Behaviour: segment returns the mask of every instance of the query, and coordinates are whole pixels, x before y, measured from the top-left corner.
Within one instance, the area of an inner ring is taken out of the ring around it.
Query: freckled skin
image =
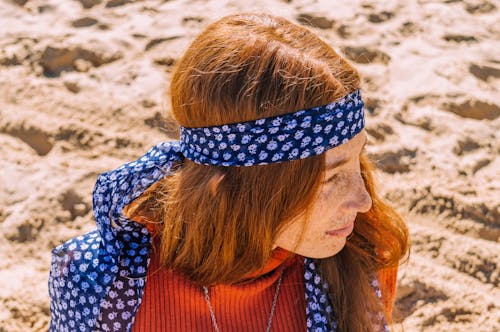
[[[360,167],[360,155],[366,140],[366,134],[364,130],[348,141],[326,152],[326,165],[342,159],[347,161],[341,165],[326,171],[318,196],[312,208],[309,222],[303,215],[296,218],[278,235],[274,245],[304,256],[312,258],[323,258],[335,255],[343,248],[346,242],[346,236],[330,236],[327,232],[344,228],[354,222],[357,213],[367,212],[371,206],[372,202],[362,179]]]

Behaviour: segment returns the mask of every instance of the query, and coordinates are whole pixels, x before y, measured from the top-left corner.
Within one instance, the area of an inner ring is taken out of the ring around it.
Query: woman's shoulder
[[[117,292],[133,293],[133,296],[128,298],[133,307],[137,307],[139,290],[144,286],[143,278],[133,279],[133,284],[126,283],[122,280],[132,276],[134,272],[140,272],[138,268],[146,269],[142,265],[146,264],[147,253],[143,254],[141,250],[134,250],[124,244],[119,253],[110,241],[105,241],[97,230],[85,234],[71,239],[53,249],[51,266],[48,281],[48,285],[50,297],[51,319],[50,331],[72,331],[79,327],[88,330],[93,330],[103,323],[98,319],[103,312],[111,307],[116,310],[116,305],[106,299]],[[123,321],[129,323],[129,317]],[[132,266],[137,268],[133,271]]]
[[[103,248],[103,242],[98,230],[94,230],[85,234],[75,237],[56,247],[52,251],[52,257],[49,278],[49,290],[51,297],[64,297],[65,293],[69,291],[74,294],[80,291],[82,291],[88,294],[93,291],[99,291],[98,283],[104,285],[111,281],[116,259]],[[106,275],[110,277],[103,277]]]

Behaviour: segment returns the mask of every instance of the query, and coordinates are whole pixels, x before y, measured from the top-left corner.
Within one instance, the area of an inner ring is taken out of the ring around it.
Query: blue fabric
[[[330,149],[346,142],[360,132],[364,126],[363,103],[359,89],[337,101],[326,105],[283,115],[234,124],[200,128],[187,128],[181,127],[181,151],[185,157],[199,164],[229,166],[242,166],[263,165],[272,163],[305,158],[321,154]]]
[[[185,157],[181,142],[162,142],[151,149],[143,156],[112,171],[101,174],[97,179],[93,194],[93,207],[97,226],[96,230],[70,240],[54,249],[49,277],[49,284],[51,319],[50,331],[58,332],[71,331],[131,331],[143,295],[151,246],[151,237],[145,227],[125,217],[123,208],[144,192],[153,183],[170,174],[174,163],[181,163]],[[326,291],[328,285],[322,280],[313,260],[305,257],[304,279],[306,292],[306,318],[308,331],[336,331],[335,321],[328,322],[328,315],[333,316],[331,303]],[[350,127],[344,138],[339,138],[334,144],[340,144],[357,130]],[[305,142],[302,151],[310,151],[310,147]],[[188,154],[194,160],[202,155]],[[290,134],[287,139],[297,142]],[[242,162],[247,163],[251,160],[243,158]],[[321,147],[333,147],[332,143]],[[268,163],[268,158],[259,161]],[[345,106],[338,101],[340,108]],[[303,118],[307,123],[310,118]],[[356,117],[354,110],[352,116]],[[262,143],[267,144],[273,140]]]

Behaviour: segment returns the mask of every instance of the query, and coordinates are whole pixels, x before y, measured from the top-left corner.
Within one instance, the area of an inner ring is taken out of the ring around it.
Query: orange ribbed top
[[[250,282],[227,285],[217,285],[210,288],[210,299],[216,318],[218,326],[221,332],[228,331],[265,331],[267,326],[278,280],[282,269],[284,269],[282,280],[272,324],[272,331],[278,331],[289,332],[306,330],[304,288],[303,275],[304,271],[303,258],[295,255],[288,259],[292,254],[284,249],[278,248],[273,251],[272,257],[263,270],[250,276],[259,278]],[[202,289],[194,285],[183,275],[175,271],[159,267],[158,258],[152,252],[151,261],[141,305],[135,319],[133,331],[138,332],[183,331],[215,331],[210,314]]]

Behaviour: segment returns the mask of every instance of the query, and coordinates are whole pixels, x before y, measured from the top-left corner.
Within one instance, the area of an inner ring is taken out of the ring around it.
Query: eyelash
[[[338,179],[338,173],[335,173],[335,174],[325,181],[324,180],[325,185],[327,183],[333,182],[337,177]]]

